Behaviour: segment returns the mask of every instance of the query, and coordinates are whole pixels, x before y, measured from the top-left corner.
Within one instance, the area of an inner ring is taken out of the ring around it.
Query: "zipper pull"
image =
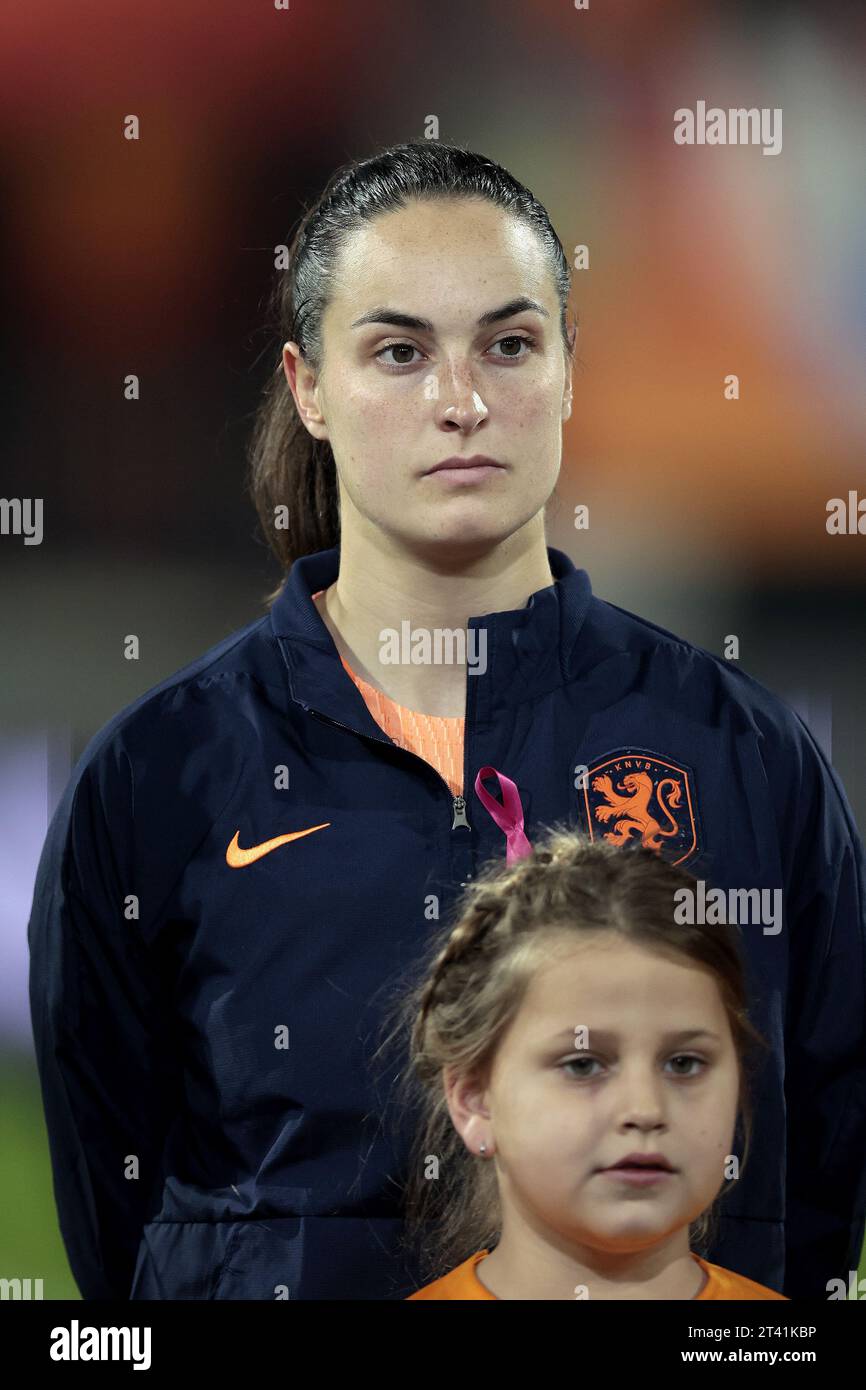
[[[451,829],[453,830],[459,826],[463,826],[471,829],[465,813],[465,798],[461,795],[453,797],[453,817]]]

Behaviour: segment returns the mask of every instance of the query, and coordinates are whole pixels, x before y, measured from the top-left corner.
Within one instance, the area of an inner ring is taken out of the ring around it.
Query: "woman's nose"
[[[438,402],[443,419],[453,420],[464,426],[469,425],[487,416],[488,410],[474,383],[471,372],[467,369],[454,369],[443,372],[438,384]]]
[[[473,428],[488,415],[487,409],[480,397],[476,392],[468,401],[452,402],[441,413],[441,417],[444,421],[457,423],[461,428]]]

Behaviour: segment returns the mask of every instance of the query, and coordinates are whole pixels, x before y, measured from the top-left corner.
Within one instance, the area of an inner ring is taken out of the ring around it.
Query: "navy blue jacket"
[[[29,927],[31,1008],[61,1229],[74,1275],[85,1299],[401,1299],[421,1282],[414,1268],[395,1254],[410,1134],[381,1120],[384,1095],[370,1060],[387,991],[428,941],[431,893],[443,918],[459,889],[487,857],[505,854],[505,835],[474,786],[484,766],[516,783],[530,844],[552,823],[567,818],[591,835],[639,833],[712,887],[783,889],[783,930],[744,926],[754,1021],[773,1046],[755,1098],[755,1133],[744,1175],[722,1202],[721,1233],[708,1258],[794,1297],[826,1297],[826,1282],[856,1269],[863,1238],[866,1191],[866,984],[863,851],[842,786],[800,717],[739,668],[593,595],[588,575],[557,549],[547,549],[555,583],[534,593],[526,607],[470,619],[487,633],[487,670],[467,680],[463,803],[428,762],[394,744],[373,720],[310,596],[338,576],[339,547],[298,560],[271,610],[123,709],[88,743],[53,818],[40,860]],[[231,852],[305,830],[252,862],[233,868]]]

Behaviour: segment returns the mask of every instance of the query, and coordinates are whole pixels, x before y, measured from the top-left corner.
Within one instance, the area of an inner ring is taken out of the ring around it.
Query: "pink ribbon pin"
[[[480,769],[475,780],[475,790],[485,808],[506,836],[506,863],[510,864],[532,853],[532,846],[524,831],[524,815],[517,786],[512,780],[491,766],[487,765]],[[483,777],[493,775],[498,778],[502,792],[502,802],[497,801],[483,786]]]

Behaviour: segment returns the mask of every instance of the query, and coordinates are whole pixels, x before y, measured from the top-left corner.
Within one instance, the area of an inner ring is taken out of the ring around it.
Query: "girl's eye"
[[[411,353],[419,351],[414,345],[402,342],[397,342],[386,345],[373,355],[378,359],[383,360],[383,364],[392,370],[398,370],[402,367],[416,365],[412,360],[393,361],[389,362],[384,361],[383,354],[390,352],[406,352]],[[498,348],[504,344],[526,343],[528,352],[512,351],[494,355],[510,359],[517,360],[527,355],[536,346],[537,340],[527,335],[511,334],[498,340],[493,346]]]
[[[569,1058],[561,1064],[563,1069],[588,1063],[598,1063],[598,1059],[590,1056],[581,1056]],[[582,1071],[577,1075],[571,1072],[567,1073],[577,1079],[588,1079],[590,1074],[586,1071]]]
[[[670,1060],[677,1062],[696,1063],[702,1070],[707,1064],[703,1059],[693,1055],[682,1054]],[[681,1076],[690,1077],[698,1075],[699,1071],[690,1071],[688,1072],[678,1072],[677,1075]]]
[[[571,1067],[581,1067],[585,1064],[600,1063],[599,1059],[586,1055],[570,1058],[559,1064],[564,1070]],[[678,1054],[676,1057],[669,1059],[673,1062],[683,1062],[697,1065],[701,1069],[705,1068],[707,1064],[702,1058],[689,1054]],[[700,1074],[700,1070],[678,1071],[674,1074],[683,1079],[689,1079]],[[576,1079],[589,1079],[591,1074],[584,1070],[578,1073],[568,1072],[568,1074]]]

